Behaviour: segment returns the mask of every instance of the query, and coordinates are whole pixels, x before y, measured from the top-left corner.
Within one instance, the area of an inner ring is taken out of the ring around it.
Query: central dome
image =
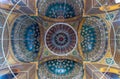
[[[69,24],[63,23],[57,23],[53,25],[47,30],[45,37],[45,42],[48,49],[53,53],[57,55],[65,55],[72,51],[75,47],[77,43],[77,36],[75,31]]]

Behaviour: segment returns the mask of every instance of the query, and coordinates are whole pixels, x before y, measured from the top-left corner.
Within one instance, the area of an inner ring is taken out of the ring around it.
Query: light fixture
[[[115,0],[115,3],[120,3],[120,0]]]

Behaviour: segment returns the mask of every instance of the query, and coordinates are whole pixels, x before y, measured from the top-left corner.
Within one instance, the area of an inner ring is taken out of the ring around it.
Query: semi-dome
[[[38,2],[38,11],[40,16],[45,16],[46,18],[61,19],[65,19],[63,20],[67,19],[80,16],[81,18],[83,11],[83,1],[81,0],[48,0],[44,1],[42,0]]]
[[[26,62],[34,61],[38,56],[39,55],[40,43],[40,31],[39,24],[32,20],[27,16],[25,15],[20,16],[18,19],[16,19],[13,25],[11,35],[11,39],[12,49],[15,56],[18,60]]]
[[[87,17],[83,19],[82,23],[79,30],[80,30],[80,34],[79,32],[80,38],[80,48],[79,48],[84,55],[85,59],[89,61],[96,61],[102,58],[104,55],[107,49],[108,38],[107,38],[108,36],[107,31],[106,24],[101,18],[94,16],[90,16],[92,17]]]
[[[62,78],[63,79],[64,78],[65,79],[69,78],[67,79],[72,78],[77,78],[82,79],[83,75],[83,68],[82,63],[77,62],[69,59],[51,59],[53,60],[49,60],[40,64],[39,65],[39,69],[38,73],[39,77],[43,78],[47,78],[54,79],[52,78],[57,79]]]

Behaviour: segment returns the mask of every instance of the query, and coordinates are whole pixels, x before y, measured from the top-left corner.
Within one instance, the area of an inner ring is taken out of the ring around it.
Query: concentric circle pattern
[[[75,78],[82,79],[83,75],[83,68],[82,64],[76,62],[71,60],[65,59],[56,59],[52,60],[49,60],[45,62],[44,63],[39,65],[39,72],[38,70],[39,74],[38,72],[40,78],[44,78],[57,79],[61,79],[59,78],[64,79],[70,79]]]
[[[14,23],[11,34],[11,41],[13,52],[16,58],[21,61],[26,62],[35,61],[37,58],[39,54],[40,42],[40,32],[39,25],[35,22],[28,18],[28,17],[24,15],[22,16],[21,16],[17,19],[16,20]]]
[[[46,45],[51,52],[58,55],[63,55],[67,54],[72,51],[75,47],[77,42],[77,37],[76,33],[73,28],[69,25],[64,23],[57,23],[59,24],[55,24],[50,27],[46,33],[45,37],[45,41]]]
[[[82,26],[80,34],[81,36],[81,44],[80,42],[81,46],[81,49],[83,53],[86,60],[91,61],[96,61],[102,58],[104,55],[107,49],[107,45],[108,41],[107,42],[108,36],[105,22],[101,19],[98,17],[88,17],[84,19],[86,20],[85,21]]]

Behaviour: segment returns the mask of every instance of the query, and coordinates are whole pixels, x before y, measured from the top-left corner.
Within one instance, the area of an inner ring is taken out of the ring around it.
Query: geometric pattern
[[[38,10],[39,14],[39,15],[44,16],[51,18],[58,19],[67,19],[78,16],[82,16],[83,10],[83,1],[81,0],[49,0],[43,1],[45,0],[40,0],[39,2],[38,0],[38,5],[37,5],[39,12]]]
[[[31,79],[35,78],[34,74],[36,74],[35,71],[38,70],[38,73],[39,79],[83,79],[86,75],[89,79],[92,73],[92,77],[96,79],[96,74],[99,79],[100,74],[104,74],[106,78],[115,79],[119,79],[120,77],[118,73],[119,69],[118,70],[118,71],[113,69],[113,71],[108,69],[109,72],[103,72],[107,69],[103,69],[97,67],[103,67],[98,64],[100,62],[103,64],[106,64],[110,66],[113,65],[117,66],[116,63],[119,64],[119,53],[120,46],[120,40],[119,42],[120,34],[120,29],[117,30],[117,34],[118,35],[111,39],[113,39],[117,38],[118,39],[113,41],[117,42],[117,43],[117,47],[118,49],[116,55],[118,55],[117,57],[115,57],[118,61],[118,63],[114,61],[111,57],[112,55],[110,54],[114,48],[110,47],[108,43],[112,40],[107,38],[113,34],[109,35],[108,34],[111,30],[111,28],[109,28],[109,21],[108,24],[107,25],[107,21],[108,21],[114,20],[114,15],[106,15],[106,17],[107,18],[102,17],[98,17],[99,15],[94,16],[88,15],[89,16],[85,15],[85,13],[83,17],[83,13],[86,9],[82,6],[87,5],[82,2],[86,0],[38,0],[37,2],[37,6],[28,3],[33,1],[31,0],[21,0],[17,5],[15,10],[14,8],[14,13],[20,12],[20,15],[24,6],[28,13],[29,12],[28,8],[32,9],[33,8],[37,8],[32,11],[33,13],[36,9],[35,16],[23,15],[19,17],[14,21],[10,35],[11,36],[10,40],[11,42],[9,48],[7,50],[13,53],[12,55],[6,55],[9,57],[0,57],[2,59],[9,59],[7,60],[9,61],[0,60],[0,62],[7,63],[9,68],[7,73],[3,73],[7,69],[3,69],[2,76],[1,74],[0,78],[5,79],[9,79],[14,78],[14,76],[18,77],[25,77],[21,75],[19,76],[19,73],[14,72],[13,66],[9,67],[9,65],[15,65],[14,63],[20,64],[19,63],[25,62],[27,66],[21,65],[23,66],[17,66],[19,65],[15,66],[22,69],[27,69],[27,75],[31,76]],[[8,38],[0,39],[5,41],[3,48],[4,47],[0,52],[4,55],[4,51],[5,47],[8,47]],[[36,68],[28,70],[27,67],[31,65],[28,64],[28,62],[33,64],[34,61],[36,61],[34,66],[38,65],[38,68]],[[12,3],[10,3],[9,7],[5,7],[8,9],[13,7],[19,1],[17,0],[11,0]],[[94,8],[94,5],[97,13],[99,5],[100,4],[93,4],[97,1],[96,0],[92,0],[92,4]],[[11,23],[14,18],[16,18],[15,16],[19,16],[19,14],[16,15],[12,14],[9,19]],[[102,4],[109,4],[107,0],[98,0]],[[2,28],[3,24],[0,19],[0,28],[6,33]],[[14,55],[17,60],[22,61],[18,63],[18,62],[14,60]],[[0,36],[8,36],[1,31],[2,35]],[[41,51],[45,53],[40,57]],[[105,55],[104,59],[100,61],[99,60]],[[82,23],[80,23],[80,28],[78,25],[82,19]],[[73,56],[78,57],[69,59],[69,57],[75,57]],[[78,50],[76,46],[76,45],[78,41],[78,46]],[[96,68],[93,63],[97,63]],[[45,47],[41,50],[42,46],[44,46],[45,43]],[[46,27],[41,27],[38,25],[42,25]],[[0,41],[1,42],[0,44],[2,48],[2,41]],[[14,73],[10,74],[9,70]],[[49,55],[53,59],[48,58]],[[43,60],[45,56],[46,57],[44,62]],[[105,14],[99,14],[104,16],[105,16]],[[83,59],[81,58],[80,54],[82,55]],[[91,64],[92,62],[92,66],[86,64]],[[84,70],[86,70],[85,75],[84,74]],[[94,13],[94,9],[93,11],[90,13]],[[76,32],[76,31],[78,31],[78,36]],[[82,63],[78,62],[82,60]],[[20,11],[17,10],[19,7]],[[92,8],[88,6],[87,8]],[[45,36],[44,38],[41,36]],[[11,47],[12,47],[12,51],[11,51]],[[96,73],[100,71],[100,73]],[[7,15],[7,11],[6,14],[4,15]],[[78,30],[76,29],[81,28]],[[89,1],[84,2],[88,2],[89,3]],[[113,0],[108,0],[111,1]],[[28,5],[25,4],[30,4]],[[72,20],[75,19],[74,21]],[[106,22],[105,19],[107,20]],[[10,30],[5,30],[8,31]],[[59,58],[56,57],[61,57]],[[90,72],[89,74],[87,73]],[[79,40],[78,39],[79,36]]]
[[[50,5],[46,11],[45,17],[46,16],[52,18],[61,18],[65,19],[75,17],[75,15],[74,8],[70,5],[66,3],[54,3],[50,4]]]
[[[21,16],[17,19],[16,20],[14,23],[11,34],[11,37],[12,49],[16,58],[20,61],[26,62],[30,62],[35,61],[38,56],[39,52],[40,44],[40,39],[39,41],[40,37],[40,31],[39,26],[35,21],[34,23],[31,19],[30,20],[28,16],[24,15],[22,16]]]
[[[39,68],[38,72],[39,78],[48,79],[48,78],[51,79],[75,79],[73,78],[82,79],[83,77],[83,68],[82,64],[76,62],[71,60],[65,59],[55,59],[53,60],[49,60],[41,64],[39,64]]]
[[[96,38],[97,40],[96,35],[97,35],[95,31],[95,29],[90,26],[86,25],[83,25],[81,30],[81,34],[84,39],[84,40],[81,44],[81,48],[82,46],[83,53],[89,53],[93,50],[94,50],[96,42]]]
[[[79,30],[81,30],[80,37],[81,35],[80,45],[81,43],[81,49],[84,55],[85,59],[85,60],[90,61],[97,61],[101,59],[103,57],[106,52],[108,43],[108,36],[107,31],[106,27],[107,28],[105,23],[101,18],[94,16],[90,16],[92,17],[86,17],[84,22],[83,23],[81,27],[83,27]]]
[[[75,47],[77,43],[77,36],[75,31],[69,24],[63,23],[57,23],[53,25],[47,30],[45,37],[45,42],[48,49],[53,53],[57,55],[65,55],[72,51]]]

